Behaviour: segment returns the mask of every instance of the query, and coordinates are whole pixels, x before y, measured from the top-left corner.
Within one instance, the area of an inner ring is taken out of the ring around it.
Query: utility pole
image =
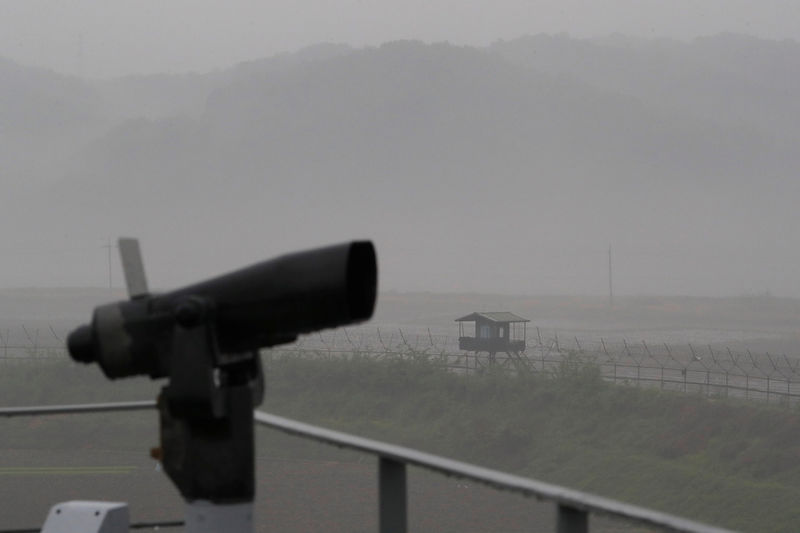
[[[78,55],[77,60],[78,74],[81,78],[85,78],[84,61],[84,34],[80,32],[78,40],[78,49],[77,53]]]
[[[608,276],[609,298],[609,307],[613,308],[614,303],[613,298],[613,277],[612,272],[613,274],[612,267],[612,249],[609,243],[608,252]]]

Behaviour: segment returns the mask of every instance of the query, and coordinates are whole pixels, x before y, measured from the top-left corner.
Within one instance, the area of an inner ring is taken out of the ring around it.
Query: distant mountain
[[[737,292],[779,287],[800,292],[800,286],[783,266],[797,263],[800,240],[789,228],[800,189],[795,141],[800,137],[791,96],[798,79],[800,51],[795,43],[774,43],[726,35],[688,43],[613,38],[601,42],[542,35],[497,43],[486,49],[402,41],[365,49],[326,45],[209,74],[122,79],[90,86],[105,131],[85,141],[62,168],[60,183],[36,196],[37,203],[52,206],[42,223],[55,221],[66,236],[137,233],[167,254],[177,240],[213,265],[245,257],[255,242],[270,251],[356,236],[371,236],[390,243],[384,263],[390,284],[413,289],[501,290],[605,286],[595,263],[609,242],[640,254],[628,262],[630,286],[682,293],[716,284]],[[756,257],[781,256],[781,265],[762,275]],[[753,286],[736,286],[755,276],[760,280]],[[715,272],[713,284],[697,272]]]
[[[136,195],[136,190],[191,190],[191,194],[216,201],[221,193],[235,191],[249,201],[277,190],[283,194],[302,195],[313,208],[359,191],[411,201],[430,209],[456,198],[465,205],[477,192],[485,206],[525,206],[521,198],[536,197],[535,190],[562,191],[590,190],[593,195],[614,187],[713,184],[721,186],[743,182],[766,160],[776,160],[776,147],[745,123],[738,128],[688,113],[668,112],[641,99],[599,88],[579,80],[515,66],[484,50],[402,41],[312,62],[237,76],[210,94],[202,116],[125,122],[87,150],[68,182],[81,182],[101,197]]]
[[[81,140],[92,134],[100,118],[100,99],[90,85],[75,77],[61,75],[42,69],[26,67],[0,57],[0,178],[9,191],[5,195],[12,195],[15,188],[30,189],[56,180],[66,162],[81,145]]]
[[[86,122],[95,119],[98,111],[98,102],[97,95],[88,84],[74,77],[60,75],[48,70],[26,67],[0,57],[0,134],[9,139],[34,134],[40,134],[82,126]]]
[[[287,70],[310,62],[323,61],[349,53],[353,50],[349,45],[322,43],[301,49],[292,53],[283,53],[267,58],[241,63],[230,68],[207,73],[169,74],[130,76],[104,81],[93,82],[93,86],[101,96],[104,103],[103,112],[112,117],[124,119],[139,118],[158,119],[182,115],[197,116],[202,114],[208,97],[212,92],[232,82],[240,82],[253,77]]]
[[[690,43],[661,40],[652,41],[612,38],[600,41],[575,39],[562,35],[536,35],[493,44],[489,49],[510,62],[546,73],[570,77],[600,88],[632,96],[647,104],[664,110],[701,117],[738,128],[745,126],[755,127],[761,135],[775,142],[785,140],[792,144],[800,140],[800,103],[796,97],[800,86],[800,44],[793,41],[771,41],[735,34],[722,34],[696,39]]]
[[[209,73],[132,76],[109,80],[82,80],[74,76],[63,75],[44,69],[25,66],[0,57],[0,156],[3,181],[22,191],[30,191],[63,178],[64,168],[69,167],[74,158],[79,159],[92,150],[89,145],[117,128],[130,132],[132,124],[122,125],[126,121],[153,120],[200,116],[204,113],[207,99],[212,92],[232,82],[310,62],[323,60],[347,53],[352,49],[347,45],[319,44],[299,50]]]

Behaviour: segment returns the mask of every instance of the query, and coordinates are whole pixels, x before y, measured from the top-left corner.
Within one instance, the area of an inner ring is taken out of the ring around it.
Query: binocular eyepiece
[[[79,327],[68,336],[68,348],[72,359],[86,363],[97,362],[109,378],[145,374],[155,378],[168,375],[172,339],[176,328],[188,331],[201,326],[209,329],[216,350],[223,354],[235,354],[295,341],[299,334],[360,322],[370,318],[374,310],[377,291],[377,263],[374,247],[370,241],[357,241],[344,244],[290,254],[262,262],[228,274],[163,294],[138,296],[131,300],[99,306],[94,311],[91,324]]]

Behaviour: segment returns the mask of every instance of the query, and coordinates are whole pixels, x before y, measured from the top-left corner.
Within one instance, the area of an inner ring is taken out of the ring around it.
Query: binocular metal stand
[[[253,502],[255,491],[255,466],[253,410],[263,399],[263,375],[258,352],[223,357],[216,349],[213,324],[202,322],[189,328],[177,324],[173,337],[170,381],[163,389],[158,401],[161,447],[155,453],[186,502],[186,531],[190,533],[208,533],[224,531],[247,533],[253,530]]]

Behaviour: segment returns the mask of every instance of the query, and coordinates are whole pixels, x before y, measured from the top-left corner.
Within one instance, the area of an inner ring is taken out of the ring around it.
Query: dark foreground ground
[[[175,490],[144,451],[119,451],[75,448],[63,450],[2,450],[0,464],[0,528],[7,529],[40,527],[52,503],[74,499],[92,499],[129,502],[133,522],[169,521],[181,518],[182,504]],[[273,438],[289,446],[283,454],[258,453],[257,532],[373,532],[377,530],[377,476],[375,462],[369,457],[343,453],[319,446],[301,446],[306,453],[292,453],[292,440],[265,430],[259,432],[259,440]],[[411,468],[409,475],[410,530],[464,533],[554,531],[554,506]],[[639,531],[602,519],[592,524],[600,531]]]
[[[158,442],[155,412],[108,415],[79,415],[0,419],[0,529],[39,528],[52,504],[72,499],[93,499],[129,502],[134,523],[180,519],[183,505],[175,489],[149,456],[149,449]],[[257,532],[346,532],[375,531],[377,526],[377,475],[375,458],[301,440],[259,427],[257,434]],[[396,420],[393,408],[379,409],[366,415],[329,393],[335,389],[358,405],[376,405],[388,399],[375,397],[373,391],[385,389],[383,364],[364,362],[360,364],[311,362],[308,368],[273,360],[267,368],[268,394],[262,409],[292,415],[288,406],[298,407],[297,416],[310,420],[306,413],[325,411],[326,425],[397,442],[413,432],[407,423]],[[555,514],[551,505],[413,469],[409,470],[410,530],[467,533],[533,531],[553,531]],[[108,383],[96,370],[66,362],[43,362],[0,365],[0,404],[21,405],[143,399],[152,398],[158,387],[146,379]],[[411,382],[396,385],[432,409],[447,398],[425,397],[424,388],[434,395],[446,393],[436,385],[458,376],[429,376],[427,367],[408,366],[407,370],[435,380],[427,383],[407,375]],[[442,453],[455,448],[441,434],[425,413],[417,413],[420,426],[412,429],[419,441],[406,443]],[[601,520],[599,531],[639,531]],[[464,437],[467,448],[474,449],[474,431]],[[495,430],[487,425],[485,441],[494,441]],[[305,379],[324,380],[332,389],[317,386]],[[396,407],[408,405],[408,399],[396,394]],[[354,389],[362,389],[367,396],[357,397]],[[319,410],[321,403],[331,409]],[[376,428],[389,433],[376,434]]]

